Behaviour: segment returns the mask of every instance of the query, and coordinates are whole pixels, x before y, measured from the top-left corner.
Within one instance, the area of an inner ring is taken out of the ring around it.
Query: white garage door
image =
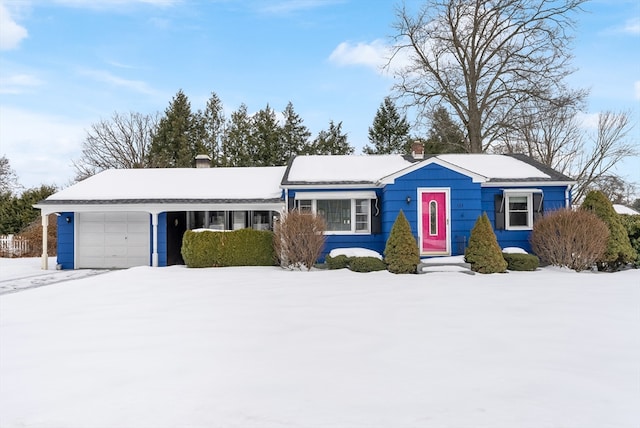
[[[131,212],[90,212],[90,213],[76,213],[76,254],[77,268],[125,268],[144,265],[148,267],[150,260],[150,217],[149,213]]]

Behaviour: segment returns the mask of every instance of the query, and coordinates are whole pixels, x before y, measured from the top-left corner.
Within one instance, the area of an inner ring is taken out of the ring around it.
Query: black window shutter
[[[293,197],[289,197],[288,200],[288,207],[287,207],[289,211],[293,210],[295,207],[295,199]]]
[[[371,199],[371,234],[381,234],[381,213],[379,207],[379,201],[376,199]]]
[[[496,194],[494,197],[495,222],[495,230],[505,230],[505,215],[504,198],[504,194]]]
[[[533,219],[534,223],[540,218],[543,216],[544,210],[543,194],[541,193],[533,193]]]

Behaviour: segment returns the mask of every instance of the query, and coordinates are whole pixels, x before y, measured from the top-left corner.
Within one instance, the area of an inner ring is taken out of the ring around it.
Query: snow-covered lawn
[[[0,295],[0,427],[102,428],[139,427],[315,427],[598,428],[637,428],[640,424],[640,270],[612,274],[576,273],[552,268],[532,272],[472,276],[453,272],[398,276],[385,272],[362,274],[345,271],[290,272],[274,268],[232,268],[202,269],[141,267]]]

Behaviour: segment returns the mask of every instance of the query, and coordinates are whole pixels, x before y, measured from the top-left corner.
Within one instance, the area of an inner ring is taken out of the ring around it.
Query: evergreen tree
[[[153,137],[149,151],[150,167],[192,167],[197,153],[196,141],[197,132],[194,132],[194,117],[191,111],[191,105],[186,95],[180,89],[168,107],[165,111],[165,116],[161,118],[156,132]]]
[[[465,261],[471,264],[472,271],[483,273],[498,273],[505,272],[508,264],[502,255],[502,251],[497,241],[497,239],[486,213],[483,213],[477,220],[471,232],[469,240],[468,246],[465,250]]]
[[[425,146],[425,154],[465,153],[467,145],[464,134],[460,127],[454,122],[446,109],[442,107],[438,107],[431,115],[431,126],[429,130],[429,134]]]
[[[597,262],[598,270],[616,270],[635,260],[637,255],[631,244],[626,230],[619,216],[615,211],[612,204],[602,191],[591,191],[586,196],[580,208],[590,211],[597,215],[608,226],[610,233],[606,251],[602,259]]]
[[[290,101],[283,112],[284,120],[284,124],[281,130],[281,145],[283,146],[285,158],[285,163],[295,155],[304,154],[308,153],[310,149],[309,144],[309,140],[311,133],[305,125],[303,125],[303,120],[294,110],[293,105]]]
[[[247,105],[241,104],[237,111],[232,113],[229,124],[222,140],[222,146],[219,165],[224,167],[241,166],[251,166],[254,155],[252,144],[252,138],[251,134],[252,126],[252,122],[247,112]]]
[[[373,147],[366,146],[362,151],[367,154],[388,154],[397,153],[404,154],[408,153],[409,131],[410,127],[405,116],[400,116],[395,105],[390,97],[386,97],[375,114],[373,124],[368,130],[368,138]]]
[[[384,252],[385,261],[390,272],[398,274],[411,273],[416,273],[417,266],[420,261],[418,245],[411,231],[411,227],[401,209],[398,215],[391,230]]]
[[[318,155],[346,155],[353,154],[354,148],[347,142],[347,135],[341,132],[342,122],[339,122],[337,127],[331,119],[328,130],[323,130],[319,132],[317,137],[313,142],[310,148],[309,154]]]
[[[252,117],[252,141],[254,145],[255,156],[252,160],[252,165],[259,166],[278,166],[285,165],[288,160],[286,156],[284,148],[281,144],[280,129],[275,112],[268,104],[264,109],[259,111]]]
[[[203,128],[203,145],[206,151],[204,152],[211,157],[213,165],[218,165],[221,163],[219,158],[225,129],[226,121],[224,114],[222,102],[215,92],[212,92],[211,96],[208,101],[204,113],[202,114]]]

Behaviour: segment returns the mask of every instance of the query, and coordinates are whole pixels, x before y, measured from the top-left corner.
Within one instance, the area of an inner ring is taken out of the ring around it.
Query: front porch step
[[[437,272],[458,272],[473,275],[476,273],[471,270],[471,264],[464,262],[420,262],[417,266],[417,274],[423,274]],[[428,270],[423,270],[428,267]],[[450,268],[455,268],[453,269],[448,269]],[[456,268],[461,268],[459,269],[454,269]]]

